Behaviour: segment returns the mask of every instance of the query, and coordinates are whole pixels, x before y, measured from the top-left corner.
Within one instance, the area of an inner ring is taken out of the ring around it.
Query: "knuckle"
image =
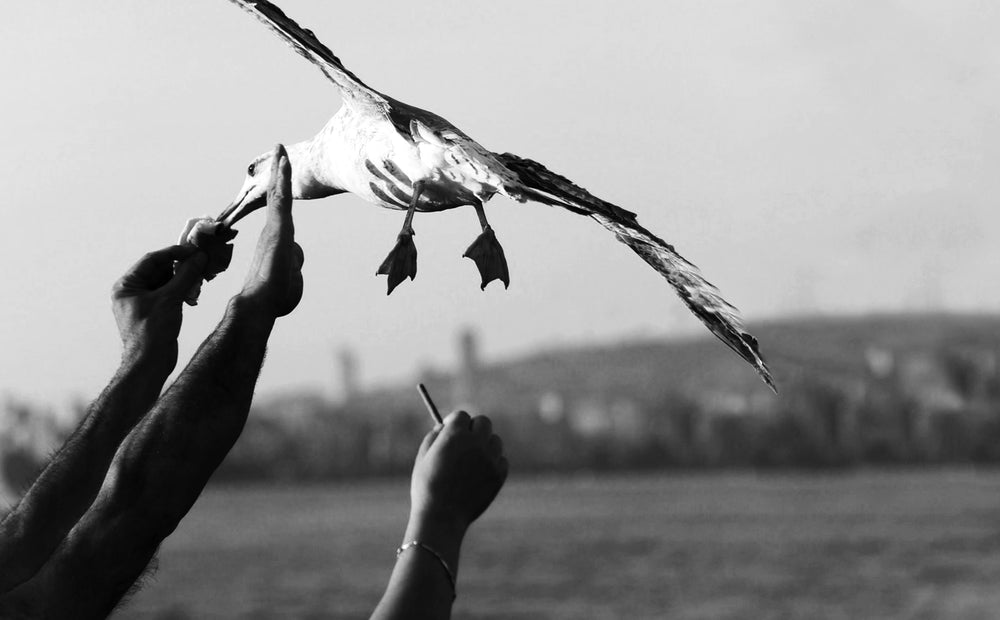
[[[479,415],[472,419],[472,423],[474,427],[478,429],[482,432],[490,432],[492,429],[492,421],[488,416],[484,415]]]
[[[452,413],[445,419],[445,427],[453,432],[457,432],[456,429],[469,429],[471,422],[471,418],[467,412],[459,410]]]
[[[116,299],[123,296],[128,292],[129,287],[127,277],[122,277],[113,283],[110,290],[112,298]]]

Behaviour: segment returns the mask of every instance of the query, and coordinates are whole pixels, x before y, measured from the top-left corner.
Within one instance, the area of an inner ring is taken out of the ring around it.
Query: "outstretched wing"
[[[627,245],[670,283],[685,304],[708,328],[715,335],[751,365],[772,390],[777,391],[770,371],[758,348],[756,338],[744,331],[737,309],[726,301],[717,289],[703,277],[697,267],[678,254],[673,247],[637,223],[635,214],[598,198],[565,178],[548,170],[540,163],[508,153],[496,156],[520,180],[521,188],[507,188],[511,195],[565,208],[576,213],[590,216],[616,235],[619,241]]]
[[[229,0],[256,17],[266,26],[292,47],[297,53],[314,63],[340,90],[343,97],[354,101],[371,103],[384,107],[388,105],[386,99],[382,94],[366,85],[362,80],[344,66],[331,50],[321,43],[310,30],[302,27],[293,20],[285,15],[279,7],[265,0]]]

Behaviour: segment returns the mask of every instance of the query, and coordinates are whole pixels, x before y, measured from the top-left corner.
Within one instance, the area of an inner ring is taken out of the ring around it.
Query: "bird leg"
[[[472,259],[478,268],[482,279],[481,289],[485,290],[486,286],[493,280],[499,280],[504,283],[505,288],[509,288],[509,274],[508,267],[503,250],[497,239],[492,227],[487,222],[482,202],[477,202],[474,206],[483,231],[481,235],[468,247],[463,256]]]
[[[412,227],[413,216],[424,186],[424,181],[417,181],[413,186],[413,193],[402,228],[399,234],[395,245],[378,269],[376,275],[387,275],[388,281],[387,295],[391,293],[407,276],[413,281],[417,271],[417,251],[413,242],[412,238],[415,233]]]

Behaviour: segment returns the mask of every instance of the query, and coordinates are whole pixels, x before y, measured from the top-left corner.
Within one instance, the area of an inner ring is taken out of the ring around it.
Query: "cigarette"
[[[429,413],[437,424],[443,424],[443,420],[437,408],[431,398],[426,388],[423,383],[419,383],[417,388]]]

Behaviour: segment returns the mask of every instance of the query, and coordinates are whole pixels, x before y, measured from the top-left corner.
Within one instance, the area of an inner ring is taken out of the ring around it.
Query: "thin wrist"
[[[441,512],[415,509],[411,511],[410,517],[404,537],[406,541],[417,540],[433,547],[444,556],[449,563],[457,565],[459,551],[468,527],[462,520]]]

